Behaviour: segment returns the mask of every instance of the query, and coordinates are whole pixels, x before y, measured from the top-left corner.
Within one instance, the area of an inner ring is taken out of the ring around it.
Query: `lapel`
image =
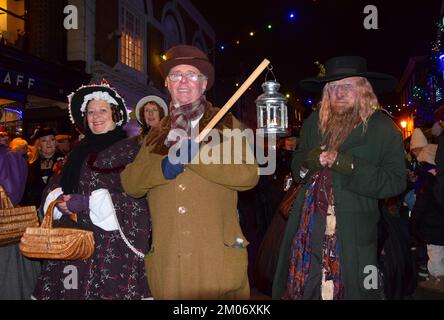
[[[367,124],[367,131],[363,132],[363,125],[362,123],[354,129],[352,131],[348,138],[345,141],[340,148],[340,151],[344,152],[351,149],[367,143],[367,132],[369,130],[370,124],[373,120],[373,118],[377,117],[380,113],[381,111],[376,109],[370,117]]]
[[[346,152],[346,151],[356,147],[364,144],[367,142],[367,138],[365,133],[363,131],[363,124],[361,123],[355,128],[354,128],[350,134],[341,146],[340,149],[341,152]]]
[[[168,154],[168,148],[164,143],[170,130],[171,126],[171,116],[165,116],[161,121],[158,127],[151,129],[147,136],[146,141],[146,145],[151,147],[151,152],[157,154],[164,156]],[[208,124],[211,120],[217,113],[220,109],[216,107],[212,106],[211,102],[207,102],[207,107],[202,117],[199,122],[199,131],[201,132]],[[216,125],[215,128],[221,132],[225,128],[233,128],[233,119],[231,113],[227,113]]]

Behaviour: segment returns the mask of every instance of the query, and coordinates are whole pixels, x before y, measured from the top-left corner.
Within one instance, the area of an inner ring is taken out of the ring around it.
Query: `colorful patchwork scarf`
[[[330,169],[324,169],[314,175],[306,192],[299,227],[293,239],[290,255],[290,263],[287,284],[287,289],[282,298],[285,300],[301,300],[304,294],[305,284],[309,274],[312,251],[312,235],[314,224],[314,216],[316,211],[326,219],[326,227],[327,225],[327,215],[334,215],[332,184],[332,179]],[[340,271],[339,248],[339,243],[337,240],[337,229],[334,225],[334,232],[330,234],[325,234],[323,240],[322,267],[321,269],[323,274],[320,289],[322,298],[343,299],[343,284]],[[336,217],[330,217],[328,223],[331,219]]]
[[[177,108],[171,103],[169,110],[171,118],[171,127],[170,131],[177,129],[180,129],[187,133],[187,137],[191,137],[191,121],[197,119],[202,115],[203,115],[207,106],[207,101],[203,95],[200,99],[193,103],[188,104],[180,106]],[[180,139],[174,140],[169,140],[168,137],[165,141],[165,146],[170,147],[176,143]]]

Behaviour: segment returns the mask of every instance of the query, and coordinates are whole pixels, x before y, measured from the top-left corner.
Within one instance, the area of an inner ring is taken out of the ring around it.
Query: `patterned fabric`
[[[44,261],[41,274],[34,292],[34,297],[38,299],[74,299],[78,300],[89,299],[114,299],[121,300],[151,298],[145,271],[144,260],[135,255],[127,246],[118,231],[106,231],[92,224],[89,215],[78,215],[78,221],[94,229],[95,251],[89,259],[74,261],[66,261],[50,260]],[[120,182],[119,170],[112,170],[133,161],[139,149],[137,139],[125,139],[98,153],[93,167],[87,165],[86,158],[81,168],[79,186],[79,194],[89,194],[96,189],[105,188],[109,190],[120,226],[128,241],[136,248],[144,253],[148,252],[151,230],[150,217],[145,199],[135,199],[128,196],[124,193]],[[53,185],[50,189],[54,189],[58,185]],[[93,170],[101,167],[101,171]]]
[[[183,105],[177,108],[172,104],[170,105],[171,123],[171,127],[170,132],[176,129],[180,129],[186,132],[188,137],[191,137],[191,121],[196,119],[200,117],[205,111],[207,104],[205,97],[201,96],[203,97],[195,102],[190,104]],[[179,141],[177,140],[169,140],[168,137],[165,141],[165,145],[169,147],[173,145]]]
[[[309,186],[306,191],[299,228],[294,237],[291,248],[290,264],[287,282],[287,288],[281,299],[286,300],[300,300],[303,298],[305,286],[309,275],[312,251],[312,237],[316,212],[326,219],[326,229],[323,241],[321,295],[322,299],[333,299],[335,300],[343,298],[343,283],[341,279],[339,253],[339,247],[336,234],[336,223],[333,203],[333,196],[331,180],[331,173],[328,169],[325,169],[313,175]]]

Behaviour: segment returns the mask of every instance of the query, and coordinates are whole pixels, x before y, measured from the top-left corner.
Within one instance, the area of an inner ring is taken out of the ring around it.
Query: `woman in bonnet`
[[[53,214],[54,218],[64,220],[67,214],[74,212],[78,214],[78,224],[94,232],[95,248],[94,253],[88,259],[72,261],[54,260],[44,261],[41,273],[33,295],[37,299],[146,299],[151,297],[145,273],[144,256],[149,249],[150,235],[150,217],[145,199],[134,199],[125,194],[121,185],[119,175],[126,165],[133,161],[139,149],[138,140],[128,139],[123,127],[128,120],[128,113],[123,99],[112,87],[106,84],[83,86],[69,96],[69,110],[71,120],[86,137],[72,150],[61,174],[60,185],[51,185],[44,206],[45,210],[54,199],[61,198],[64,202],[58,205]]]

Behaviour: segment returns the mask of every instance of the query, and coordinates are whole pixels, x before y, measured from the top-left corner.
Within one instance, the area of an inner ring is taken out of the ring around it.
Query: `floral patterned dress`
[[[138,256],[129,247],[122,237],[119,230],[113,231],[106,231],[94,225],[91,221],[89,215],[78,215],[79,221],[94,231],[95,245],[95,250],[92,256],[85,260],[70,261],[56,260],[50,260],[44,261],[41,273],[33,295],[37,299],[113,299],[124,300],[135,299],[145,299],[151,297],[146,276],[143,257]],[[120,183],[120,173],[127,164],[133,161],[139,149],[137,138],[121,140],[110,147],[96,154],[90,154],[82,165],[78,193],[90,195],[92,191],[103,188],[107,189],[111,196],[121,230],[130,244],[138,251],[144,253],[148,253],[151,233],[150,217],[147,204],[145,199],[134,199],[125,194]],[[49,189],[54,189],[59,186],[55,184]]]

